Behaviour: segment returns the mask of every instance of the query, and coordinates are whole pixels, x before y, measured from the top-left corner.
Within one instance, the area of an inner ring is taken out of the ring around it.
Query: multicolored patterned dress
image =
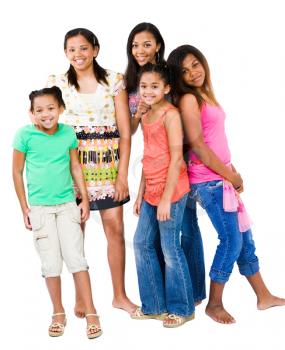
[[[56,85],[61,89],[64,101],[66,105],[66,109],[61,117],[60,121],[73,127],[76,133],[79,143],[78,147],[80,164],[81,163],[88,192],[91,210],[95,210],[106,209],[119,206],[129,201],[129,197],[122,202],[115,202],[113,199],[115,188],[114,187],[118,171],[119,155],[119,133],[116,122],[114,97],[124,88],[123,76],[110,70],[107,70],[107,80],[109,85],[99,83],[95,93],[87,94],[79,93],[74,86],[69,86],[66,74],[56,76],[54,75],[49,76],[47,85],[50,87]],[[79,201],[81,197],[75,187]]]

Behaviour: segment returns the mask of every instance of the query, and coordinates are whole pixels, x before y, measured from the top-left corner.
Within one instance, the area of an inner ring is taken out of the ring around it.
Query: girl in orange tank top
[[[189,183],[186,164],[183,159],[183,138],[182,125],[179,112],[174,106],[165,99],[165,95],[169,93],[170,88],[167,67],[163,65],[157,65],[147,64],[142,68],[139,80],[139,91],[142,100],[150,106],[150,110],[142,117],[142,126],[144,138],[144,147],[142,176],[138,196],[134,206],[134,213],[140,217],[134,239],[134,244],[140,295],[143,307],[138,307],[132,317],[137,319],[154,318],[163,320],[163,326],[169,328],[177,327],[194,318],[194,303],[191,279],[186,259],[180,243],[180,234],[183,215],[189,190]],[[155,248],[155,241],[159,235],[165,262],[165,279],[162,273]]]

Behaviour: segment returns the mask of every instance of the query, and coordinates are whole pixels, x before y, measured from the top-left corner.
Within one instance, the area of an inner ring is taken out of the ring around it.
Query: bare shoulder
[[[173,122],[181,119],[180,114],[178,108],[174,107],[170,108],[166,111],[164,121],[166,125],[168,125]]]
[[[187,93],[180,98],[179,105],[180,108],[188,107],[197,109],[198,108],[199,110],[199,107],[197,99],[193,94]]]

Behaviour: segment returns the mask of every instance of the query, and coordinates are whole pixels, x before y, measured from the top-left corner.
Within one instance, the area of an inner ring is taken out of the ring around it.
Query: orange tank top
[[[169,109],[177,109],[171,106],[165,110],[161,117],[152,123],[147,123],[147,113],[142,118],[142,125],[144,141],[144,150],[142,162],[146,185],[144,196],[145,201],[156,207],[159,203],[165,187],[168,170],[170,162],[170,154],[167,133],[164,123],[165,115]],[[173,203],[182,198],[185,194],[189,192],[189,182],[186,163],[183,161],[178,182],[173,192],[171,202]]]

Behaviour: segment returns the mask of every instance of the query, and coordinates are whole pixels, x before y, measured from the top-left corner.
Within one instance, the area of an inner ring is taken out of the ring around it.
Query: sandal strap
[[[64,324],[57,322],[52,323],[49,327],[50,328],[57,328],[64,329],[65,325],[64,327]]]
[[[144,314],[141,309],[141,307],[137,307],[133,313],[132,314],[133,316],[140,317],[144,316]]]
[[[101,317],[97,314],[93,313],[88,313],[90,314],[86,314],[85,317],[92,316],[100,318],[98,317]]]
[[[59,313],[54,313],[52,316],[52,317],[56,316],[65,315],[65,313],[63,312]]]
[[[185,317],[173,314],[169,314],[164,320],[165,321],[167,321],[167,319],[172,320],[174,320],[176,325],[183,323],[184,319],[185,319]]]
[[[87,332],[88,332],[92,331],[90,330],[101,331],[101,326],[99,326],[95,324],[89,324],[87,327]]]

